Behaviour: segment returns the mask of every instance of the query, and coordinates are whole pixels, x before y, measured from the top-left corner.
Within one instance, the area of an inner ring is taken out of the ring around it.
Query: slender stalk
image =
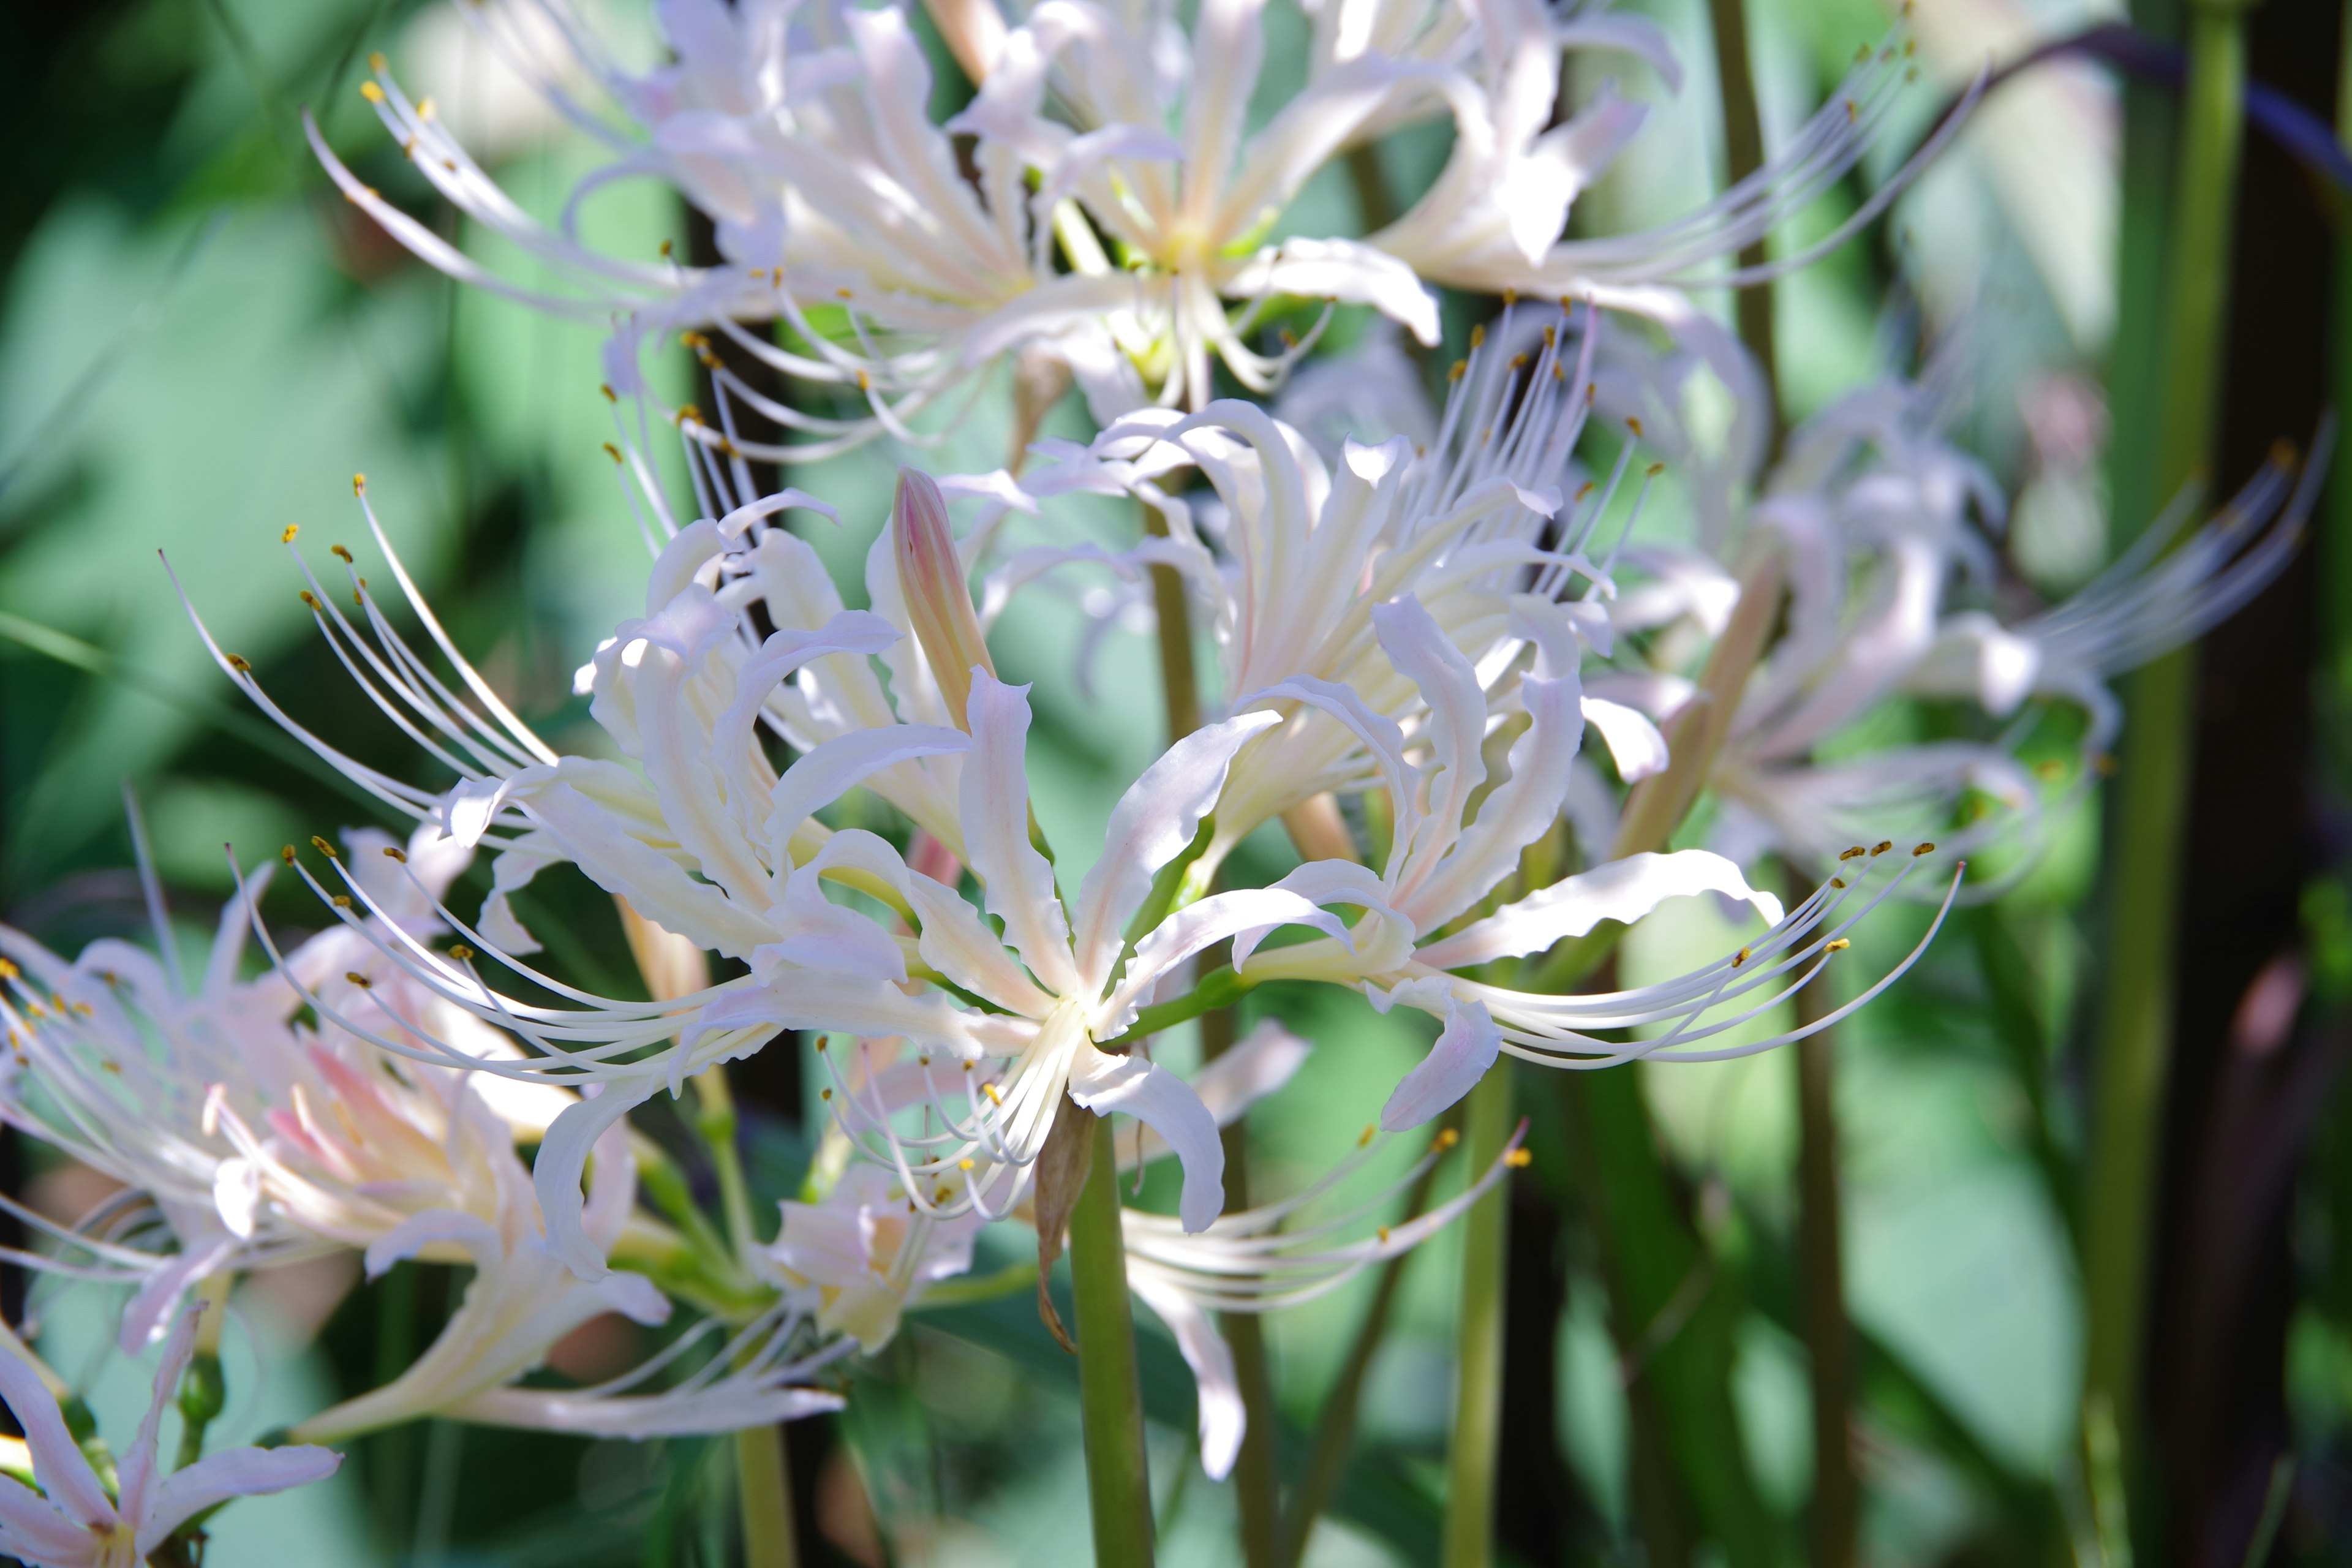
[[[1280,1418],[1273,1398],[1263,1321],[1256,1313],[1227,1313],[1221,1316],[1221,1330],[1232,1352],[1245,1416],[1244,1436],[1234,1471],[1242,1550],[1247,1568],[1273,1568],[1278,1558],[1281,1521],[1276,1436]],[[1244,1212],[1250,1205],[1245,1124],[1238,1119],[1220,1130],[1225,1160],[1226,1205],[1229,1212]],[[1203,1058],[1212,1061],[1235,1043],[1232,1011],[1222,1009],[1204,1014],[1201,1021]]]
[[[194,1349],[176,1395],[184,1423],[176,1467],[184,1468],[201,1458],[206,1429],[226,1406],[226,1390],[219,1352],[228,1297],[235,1282],[235,1274],[225,1271],[207,1277],[196,1289],[203,1313],[197,1327]]]
[[[1709,13],[1723,115],[1727,184],[1736,184],[1757,172],[1764,162],[1763,139],[1750,60],[1744,0],[1709,0]],[[1770,438],[1777,447],[1780,426],[1772,290],[1768,283],[1737,290],[1734,297],[1738,336],[1758,364],[1770,395],[1767,415]],[[1768,259],[1768,241],[1761,237],[1738,253],[1742,268],[1759,267]]]
[[[2178,854],[2187,807],[2194,664],[2185,647],[2144,668],[2131,682],[2114,840],[2116,865],[2095,1070],[2092,1163],[2085,1207],[2086,1410],[2105,1409],[2126,1438],[2134,1430],[2152,1202],[2153,1164],[2171,1047],[2171,982],[2179,871]],[[2210,470],[2221,362],[2245,69],[2242,10],[2209,0],[2189,8],[2189,69],[2173,193],[2160,402],[2151,458],[2159,501]]]
[[[1456,1404],[1449,1450],[1448,1484],[1442,1560],[1444,1568],[1486,1568],[1493,1557],[1495,1477],[1500,1431],[1506,1247],[1507,1194],[1500,1183],[1483,1195],[1460,1222],[1465,1231],[1462,1302],[1457,1328]],[[1512,1126],[1512,1079],[1507,1058],[1490,1068],[1467,1098],[1466,1128],[1469,1172],[1483,1172],[1503,1154]]]
[[[796,1568],[798,1553],[784,1431],[779,1425],[741,1429],[735,1434],[735,1454],[743,1535],[745,1568]]]
[[[1834,1103],[1835,1030],[1824,1029],[1800,1041],[1795,1050],[1800,1118],[1798,1246],[1801,1280],[1801,1321],[1808,1353],[1814,1460],[1810,1528],[1812,1568],[1851,1568],[1855,1561],[1860,1496],[1852,1435],[1854,1376],[1853,1341],[1843,1288],[1838,1121]],[[1796,1004],[1802,1022],[1815,1023],[1835,1006],[1826,974],[1799,992]]]
[[[1117,1187],[1118,1176],[1108,1117],[1097,1119],[1093,1163],[1068,1225],[1086,1458],[1097,1568],[1148,1568],[1153,1560],[1153,1523],[1140,1393]]]
[[[1316,1522],[1336,1490],[1350,1452],[1363,1384],[1384,1333],[1410,1254],[1405,1252],[1383,1263],[1371,1300],[1324,1405],[1306,1466],[1283,1523],[1276,1568],[1297,1568]],[[1425,1211],[1438,1166],[1434,1162],[1419,1175],[1409,1194],[1403,1216],[1409,1221]]]
[[[1171,742],[1199,729],[1201,716],[1187,596],[1182,578],[1174,567],[1155,563],[1149,568],[1153,591],[1158,647],[1169,736]],[[1170,538],[1168,525],[1158,510],[1143,508],[1144,528],[1152,537]]]

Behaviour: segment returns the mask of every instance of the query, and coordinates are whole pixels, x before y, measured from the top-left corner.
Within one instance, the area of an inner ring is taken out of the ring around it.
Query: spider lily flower
[[[364,1263],[372,1279],[406,1258],[454,1258],[475,1268],[459,1306],[433,1344],[395,1381],[311,1416],[294,1430],[297,1438],[336,1442],[423,1416],[569,1433],[635,1438],[734,1430],[838,1408],[838,1397],[801,1384],[846,1348],[809,1333],[803,1315],[779,1304],[738,1330],[701,1368],[659,1392],[635,1392],[720,1328],[709,1319],[620,1378],[589,1388],[564,1390],[514,1386],[572,1330],[611,1312],[647,1327],[667,1323],[671,1305],[647,1279],[630,1272],[608,1272],[586,1280],[553,1255],[530,1174],[512,1160],[502,1167],[490,1211],[431,1210],[415,1215],[367,1247]],[[591,1246],[609,1250],[629,1220],[636,1175],[625,1129],[611,1127],[594,1146],[594,1173],[579,1222]]]
[[[1127,564],[1138,578],[1146,561],[1178,564],[1208,601],[1228,693],[1268,692],[1293,677],[1344,685],[1390,721],[1418,727],[1423,716],[1421,689],[1394,668],[1373,625],[1383,603],[1410,593],[1473,662],[1480,687],[1501,684],[1528,640],[1521,624],[1539,604],[1565,599],[1542,614],[1607,644],[1607,569],[1589,558],[1602,513],[1624,477],[1626,464],[1569,504],[1560,496],[1588,417],[1596,328],[1588,310],[1580,349],[1566,339],[1567,314],[1506,310],[1493,332],[1476,335],[1430,444],[1418,454],[1401,436],[1372,448],[1347,442],[1329,470],[1299,434],[1248,403],[1221,402],[1189,418],[1152,412],[1116,424],[1087,447],[1041,443],[1049,463],[1026,482],[1042,496],[1065,489],[1129,490],[1168,520],[1170,540],[1148,540]],[[1378,773],[1365,743],[1347,724],[1291,698],[1283,731],[1243,753],[1219,805],[1202,877],[1254,827],[1325,791],[1360,789]],[[1638,778],[1664,764],[1665,744],[1644,716],[1599,696],[1580,699],[1582,716],[1603,732],[1623,777]],[[1033,552],[1010,563],[988,588],[994,603],[1009,577],[1077,560],[1102,561],[1100,552]],[[1218,506],[1202,510],[1172,492],[1168,475],[1196,467],[1214,486]]]
[[[66,1276],[116,1278],[140,1286],[121,1326],[126,1352],[148,1341],[188,1287],[215,1272],[273,1266],[341,1247],[364,1247],[425,1206],[468,1204],[489,1188],[499,1163],[515,1164],[514,1138],[541,1131],[569,1097],[550,1088],[490,1080],[505,1113],[475,1092],[474,1080],[446,1068],[396,1070],[376,1051],[332,1027],[317,1031],[295,1020],[306,989],[376,1028],[397,1028],[394,1015],[425,1016],[467,1057],[517,1056],[512,1042],[412,986],[353,931],[341,926],[303,943],[277,973],[245,981],[238,973],[264,875],[257,874],[226,908],[200,984],[188,984],[149,872],[158,952],[110,939],[95,942],[70,964],[20,933],[0,927],[0,949],[9,955],[11,1059],[0,1094],[0,1119],[114,1179],[151,1205],[158,1227],[135,1208],[120,1209],[110,1238],[37,1224],[66,1248],[61,1256],[26,1260]],[[354,830],[346,839],[377,900],[376,927],[423,941],[441,931],[417,897],[444,888],[471,857],[429,828],[402,849],[376,830]],[[395,858],[414,876],[396,884],[377,869]]]
[[[764,1252],[767,1261],[788,1289],[808,1293],[814,1298],[814,1321],[821,1331],[848,1335],[867,1353],[877,1352],[894,1337],[903,1312],[919,1301],[927,1287],[971,1269],[974,1237],[984,1220],[978,1212],[938,1218],[909,1200],[896,1170],[861,1160],[851,1164],[817,1202],[783,1202],[779,1237]]]
[[[534,1167],[554,1253],[586,1278],[604,1272],[603,1251],[581,1229],[578,1182],[596,1138],[663,1085],[760,1047],[783,1026],[916,1039],[957,1059],[948,1095],[970,1099],[952,1146],[896,1162],[928,1205],[1002,1213],[1016,1199],[1065,1093],[1088,1110],[1132,1111],[1184,1152],[1187,1221],[1203,1226],[1222,1205],[1214,1123],[1180,1082],[1138,1058],[1104,1055],[1092,1043],[1119,1034],[1159,977],[1234,931],[1299,921],[1339,933],[1338,921],[1295,894],[1266,889],[1222,894],[1173,912],[1127,940],[1161,868],[1188,847],[1239,747],[1279,721],[1252,714],[1190,736],[1146,773],[1120,805],[1104,856],[1066,909],[1045,860],[1030,843],[1023,750],[1029,718],[1025,694],[975,668],[962,728],[892,722],[825,739],[779,773],[754,734],[776,689],[818,661],[887,657],[907,638],[881,616],[844,612],[815,632],[784,631],[747,648],[738,612],[761,585],[757,573],[721,583],[719,527],[698,523],[673,541],[656,567],[647,618],[624,626],[591,668],[592,710],[630,761],[562,757],[520,765],[490,746],[493,719],[457,704],[372,611],[379,644],[345,658],[383,707],[464,777],[445,800],[351,763],[283,717],[240,665],[215,648],[216,660],[274,717],[390,802],[445,821],[460,841],[495,844],[504,889],[556,858],[571,861],[656,926],[749,964],[751,973],[678,998],[646,1003],[597,997],[526,967],[492,905],[477,929],[433,900],[467,951],[445,954],[370,916],[379,904],[339,860],[340,896],[301,870],[321,895],[354,899],[338,919],[428,994],[528,1044],[531,1058],[491,1061],[465,1054],[416,1015],[380,1029],[297,979],[294,991],[339,1028],[410,1059],[601,1091],[556,1117]],[[960,763],[954,816],[937,834],[971,869],[1007,934],[1001,941],[957,891],[916,872],[870,833],[825,833],[813,815],[845,792],[908,762],[942,757]],[[499,993],[480,977],[478,956],[566,998],[554,1008]],[[828,879],[874,894],[905,929],[887,928],[825,898]],[[508,714],[467,666],[460,673],[492,716]],[[540,743],[516,721],[512,752]]]
[[[1549,831],[1561,810],[1584,723],[1576,669],[1577,638],[1559,624],[1528,628],[1545,641],[1541,671],[1521,678],[1517,697],[1528,723],[1508,751],[1507,775],[1492,785],[1484,751],[1490,711],[1475,668],[1421,604],[1410,597],[1370,608],[1373,626],[1392,665],[1419,689],[1429,717],[1418,744],[1429,764],[1413,762],[1404,733],[1346,687],[1301,676],[1272,687],[1253,700],[1292,700],[1318,709],[1355,734],[1376,762],[1396,815],[1391,852],[1381,873],[1345,861],[1310,861],[1279,883],[1322,904],[1350,904],[1366,913],[1344,942],[1328,938],[1272,950],[1255,949],[1255,931],[1235,942],[1234,968],[1244,980],[1310,979],[1360,986],[1382,1007],[1402,1000],[1446,1019],[1432,1054],[1401,1083],[1381,1114],[1388,1131],[1419,1125],[1461,1099],[1507,1042],[1534,1046],[1533,1026],[1496,1024],[1495,1005],[1515,1008],[1514,1018],[1565,1016],[1581,999],[1504,1000],[1510,994],[1444,973],[1543,951],[1608,919],[1632,923],[1668,897],[1709,890],[1748,901],[1776,929],[1783,922],[1779,900],[1749,887],[1734,864],[1706,850],[1631,856],[1539,889],[1467,921],[1517,875],[1523,849]]]
[[[238,1447],[206,1456],[175,1471],[163,1471],[158,1450],[163,1413],[174,1402],[194,1347],[201,1306],[182,1311],[168,1338],[151,1398],[135,1436],[118,1464],[111,1495],[70,1433],[57,1401],[32,1366],[8,1346],[0,1346],[0,1394],[22,1430],[37,1490],[9,1476],[0,1476],[0,1551],[35,1568],[138,1568],[188,1521],[235,1498],[268,1495],[324,1479],[337,1471],[341,1456],[320,1447]]]
[[[629,361],[645,337],[702,323],[788,375],[856,388],[863,416],[814,416],[768,399],[706,353],[721,395],[811,441],[800,460],[885,431],[901,437],[940,395],[1002,353],[1034,349],[1066,363],[1105,420],[1146,403],[1198,409],[1210,397],[1213,363],[1264,395],[1310,349],[1321,325],[1275,353],[1250,344],[1276,298],[1360,302],[1435,342],[1433,284],[1584,298],[1644,312],[1727,346],[1674,289],[1720,283],[1717,264],[1793,214],[1841,176],[1882,133],[1906,58],[1893,44],[1872,53],[1779,161],[1699,211],[1646,235],[1560,243],[1570,205],[1640,127],[1644,110],[1609,90],[1561,126],[1549,127],[1565,49],[1642,56],[1676,88],[1680,73],[1656,29],[1634,18],[1551,11],[1528,0],[1326,7],[1304,87],[1254,136],[1244,122],[1265,59],[1264,0],[1218,0],[1182,26],[1164,12],[1044,3],[1011,25],[986,2],[939,7],[980,94],[945,126],[927,119],[931,75],[902,11],[761,6],[741,12],[698,0],[657,11],[677,63],[641,78],[614,67],[564,13],[558,30],[630,126],[617,131],[572,100],[562,68],[531,58],[545,27],[504,37],[509,58],[614,154],[579,186],[554,229],[529,216],[381,64],[362,90],[415,166],[457,208],[564,280],[557,291],[516,283],[463,253],[359,180],[305,121],[314,150],[346,195],[421,258],[459,279],[552,311],[622,322],[616,342]],[[1432,188],[1378,234],[1270,237],[1315,174],[1344,151],[1412,121],[1451,114],[1455,152]],[[579,204],[610,180],[650,174],[668,181],[715,219],[723,263],[706,269],[613,257],[582,244],[574,223]],[[1905,181],[1896,178],[1822,246],[1738,282],[1786,271],[1870,221]],[[765,458],[777,449],[740,440],[724,416],[697,438]],[[790,329],[789,348],[743,324],[773,319]],[[1948,126],[1915,158],[1905,177],[1949,137]],[[496,12],[467,14],[499,34]]]
[[[1413,1165],[1378,1193],[1348,1195],[1345,1207],[1329,1211],[1383,1142],[1370,1128],[1350,1156],[1295,1197],[1221,1217],[1202,1233],[1189,1235],[1165,1217],[1129,1207],[1120,1211],[1129,1289],[1168,1326],[1196,1380],[1200,1461],[1212,1480],[1229,1475],[1246,1430],[1245,1412],[1230,1349],[1213,1321],[1214,1313],[1264,1313],[1305,1303],[1339,1288],[1369,1267],[1406,1253],[1462,1215],[1510,1169],[1524,1163],[1520,1129],[1499,1157],[1455,1196],[1436,1207],[1392,1225],[1379,1224],[1378,1216],[1458,1142],[1451,1130],[1443,1131]]]

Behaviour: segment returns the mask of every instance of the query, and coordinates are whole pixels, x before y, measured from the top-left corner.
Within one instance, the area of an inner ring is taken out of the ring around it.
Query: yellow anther
[[[1503,291],[1502,300],[1507,308],[1517,304],[1519,293],[1514,289],[1507,289]]]
[[[369,65],[372,71],[382,73],[387,68],[387,59],[382,52],[372,52],[369,57]]]
[[[1856,64],[1867,63],[1871,58],[1872,50],[1872,46],[1866,42],[1858,46],[1854,59]]]
[[[1848,949],[1851,945],[1850,939],[1839,938],[1827,942],[1823,948],[1824,952],[1833,952]]]
[[[366,488],[366,476],[362,473],[354,473],[352,479],[352,486],[354,496],[363,495]]]
[[[1505,1156],[1504,1162],[1507,1168],[1517,1169],[1527,1168],[1532,1162],[1532,1152],[1523,1147],[1511,1150]]]
[[[404,850],[397,847],[388,846],[383,851],[383,856],[397,862],[405,863],[407,858]]]
[[[1849,99],[1844,101],[1843,106],[1847,114],[1850,123],[1858,121],[1858,110],[1853,100]]]
[[[299,531],[299,525],[293,524],[289,524],[281,531],[281,543],[290,543],[296,537]]]
[[[1913,858],[1918,858],[1933,853],[1937,847],[1933,842],[1924,842],[1915,847],[1912,852]]]
[[[337,852],[331,844],[321,837],[313,835],[310,840],[313,847],[331,860],[339,858]]]
[[[340,544],[331,546],[331,552],[341,560],[347,564],[352,563],[353,557],[347,548]]]
[[[1629,429],[1636,438],[1642,437],[1644,433],[1641,420],[1636,416],[1629,416],[1625,421]]]
[[[334,895],[331,900],[335,907],[347,910],[352,908],[352,900],[347,895]]]
[[[838,299],[847,300],[853,298],[853,290],[846,287],[838,287],[835,291]]]
[[[0,980],[11,980],[16,978],[21,972],[18,966],[13,962],[0,957]]]
[[[608,402],[617,403],[617,395],[608,384],[600,384],[600,391]]]
[[[1530,363],[1530,356],[1525,353],[1521,353],[1514,356],[1510,363],[1510,369],[1516,372],[1526,368]]]
[[[296,863],[297,852],[294,846],[289,844],[283,847],[281,850],[281,860],[290,867]]]
[[[975,1169],[975,1162],[968,1156],[959,1161],[958,1168],[962,1171],[968,1173]]]
[[[420,120],[429,121],[437,116],[437,107],[434,99],[428,96],[419,101],[415,109]]]
[[[1855,846],[1842,852],[1839,858],[1842,862],[1863,857],[1869,852],[1865,847]]]
[[[1466,360],[1457,360],[1448,368],[1447,378],[1449,382],[1458,382],[1466,373]]]
[[[828,1041],[821,1035],[816,1041],[815,1048],[820,1053],[824,1053],[828,1048]]]
[[[1469,340],[1469,346],[1474,350],[1483,346],[1486,335],[1485,326],[1481,324],[1473,327]]]
[[[373,80],[363,80],[360,85],[360,91],[363,99],[372,103],[381,104],[384,101],[385,96],[381,87]]]
[[[1589,479],[1581,483],[1575,495],[1574,500],[1580,502],[1587,496],[1598,488],[1597,481]]]
[[[1664,471],[1665,466],[1662,461],[1649,466],[1645,472],[1647,477],[1654,478]]]
[[[1892,840],[1883,841],[1873,847],[1869,852],[1873,858],[1882,855],[1894,847]]]
[[[820,1099],[828,1101],[833,1098],[833,1091],[829,1087],[820,1090]]]
[[[658,254],[666,259],[672,258],[674,249],[673,243],[666,238],[658,247]]]
[[[1833,878],[1831,882],[1832,889],[1843,889],[1849,885],[1841,878]]]
[[[355,971],[348,971],[345,976],[346,981],[361,989],[372,989],[372,982],[365,976]]]
[[[315,614],[321,610],[320,603],[310,590],[304,589],[299,592],[300,600]]]
[[[1751,949],[1744,946],[1732,961],[1734,967],[1739,967],[1747,961],[1751,954]]]
[[[238,655],[232,653],[225,655],[226,661],[234,671],[239,674],[248,674],[252,668],[248,660]]]
[[[1377,1228],[1376,1235],[1380,1244],[1384,1246],[1390,1241],[1391,1232],[1388,1226],[1383,1226]]]
[[[1373,1124],[1367,1124],[1360,1135],[1359,1142],[1359,1148],[1368,1146],[1373,1141],[1377,1134],[1377,1127]]]
[[[1543,340],[1546,349],[1551,349],[1557,346],[1558,338],[1556,325],[1547,325],[1543,330]]]
[[[1459,1132],[1456,1129],[1447,1128],[1440,1131],[1435,1139],[1433,1147],[1439,1152],[1450,1150],[1459,1140]]]
[[[866,370],[860,368],[856,374],[856,382],[860,392],[869,392],[871,388],[871,377]]]
[[[617,466],[624,464],[625,460],[623,455],[614,444],[608,441],[602,444],[603,449]]]
[[[463,943],[453,944],[448,952],[449,957],[454,961],[460,963],[469,963],[476,955],[474,950]]]
[[[982,1092],[986,1095],[992,1103],[1001,1107],[1003,1103],[1002,1097],[993,1084],[984,1082],[982,1086]]]

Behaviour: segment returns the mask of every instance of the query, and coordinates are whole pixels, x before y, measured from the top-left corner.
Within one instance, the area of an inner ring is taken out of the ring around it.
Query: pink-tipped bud
[[[940,491],[929,477],[909,468],[901,469],[891,521],[893,550],[900,588],[911,627],[932,669],[954,724],[966,729],[971,672],[975,666],[993,676],[994,669],[975,614]]]
[[[984,83],[997,60],[1008,37],[1008,26],[994,0],[925,0],[925,8],[963,72],[975,86]]]

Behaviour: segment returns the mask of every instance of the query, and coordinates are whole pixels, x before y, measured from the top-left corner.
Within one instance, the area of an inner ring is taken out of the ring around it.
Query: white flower
[[[977,1212],[938,1218],[909,1200],[896,1172],[868,1162],[856,1162],[815,1203],[783,1202],[780,1233],[765,1255],[789,1287],[816,1295],[815,1321],[822,1330],[850,1335],[870,1354],[894,1337],[903,1310],[918,1302],[927,1286],[970,1269],[975,1236],[983,1220]]]
[[[0,947],[13,961],[5,1001],[12,1056],[0,1075],[0,1118],[152,1200],[161,1228],[126,1212],[111,1238],[44,1228],[68,1247],[37,1266],[72,1277],[121,1279],[141,1286],[122,1322],[126,1351],[152,1338],[187,1287],[215,1272],[272,1266],[341,1247],[364,1247],[425,1207],[468,1205],[488,1191],[520,1130],[541,1130],[569,1098],[557,1089],[485,1079],[506,1116],[476,1093],[476,1079],[445,1068],[401,1067],[330,1022],[322,1031],[296,1022],[306,989],[373,1030],[402,1031],[401,1016],[418,1016],[470,1057],[516,1057],[512,1041],[414,985],[358,932],[340,926],[302,944],[278,972],[248,981],[238,974],[267,868],[226,907],[200,983],[191,985],[156,900],[157,953],[110,938],[93,943],[70,965],[23,934],[0,926]],[[471,857],[431,827],[402,849],[376,829],[352,830],[346,840],[373,894],[377,931],[400,931],[419,942],[442,931],[426,906]],[[395,858],[412,875],[387,876]]]
[[[1146,403],[1200,407],[1217,361],[1253,392],[1269,393],[1313,341],[1262,353],[1247,340],[1276,297],[1366,303],[1433,343],[1437,311],[1428,284],[1592,300],[1673,321],[1727,361],[1729,339],[1673,290],[1717,281],[1717,264],[1818,196],[1878,137],[1908,66],[1894,43],[1872,53],[1775,163],[1699,211],[1650,234],[1561,242],[1569,206],[1640,126],[1644,110],[1610,90],[1555,129],[1562,51],[1591,49],[1647,58],[1672,88],[1680,73],[1653,25],[1587,7],[1561,15],[1531,0],[1320,6],[1306,85],[1253,136],[1244,122],[1265,58],[1264,0],[1210,0],[1185,26],[1167,5],[1114,7],[1046,0],[1009,26],[986,0],[938,6],[980,95],[944,127],[927,119],[932,79],[901,10],[677,0],[657,11],[677,62],[637,78],[605,61],[575,19],[562,30],[633,127],[618,132],[560,100],[614,149],[614,162],[582,184],[558,231],[528,216],[379,63],[364,91],[417,169],[458,209],[564,279],[560,293],[512,283],[358,181],[310,126],[312,145],[345,194],[417,254],[459,279],[558,312],[623,321],[619,362],[632,363],[643,335],[703,322],[787,374],[856,387],[865,417],[815,416],[767,400],[727,370],[714,370],[722,395],[816,441],[800,458],[886,430],[898,436],[940,394],[1001,353],[1034,346],[1069,365],[1106,419]],[[1316,172],[1346,150],[1412,121],[1451,116],[1454,153],[1433,185],[1378,234],[1269,237]],[[572,224],[579,202],[613,178],[665,177],[715,218],[723,264],[706,269],[613,257],[581,244]],[[557,93],[569,63],[531,59],[545,29],[509,31],[509,58]],[[1795,267],[1872,219],[1905,181],[1898,176],[1823,244],[1762,274]],[[726,413],[696,433],[714,447],[775,455],[733,437]],[[789,327],[789,348],[741,325],[771,317]],[[625,367],[614,384],[644,391]]]
[[[181,1526],[205,1510],[236,1497],[268,1495],[326,1479],[337,1470],[341,1456],[320,1447],[241,1447],[209,1455],[173,1473],[159,1468],[158,1441],[163,1412],[174,1400],[193,1348],[201,1306],[182,1313],[168,1341],[138,1433],[117,1466],[117,1484],[111,1496],[68,1431],[58,1403],[34,1369],[5,1345],[0,1345],[0,1394],[23,1430],[38,1492],[8,1476],[0,1476],[0,1550],[36,1568],[138,1568]]]

